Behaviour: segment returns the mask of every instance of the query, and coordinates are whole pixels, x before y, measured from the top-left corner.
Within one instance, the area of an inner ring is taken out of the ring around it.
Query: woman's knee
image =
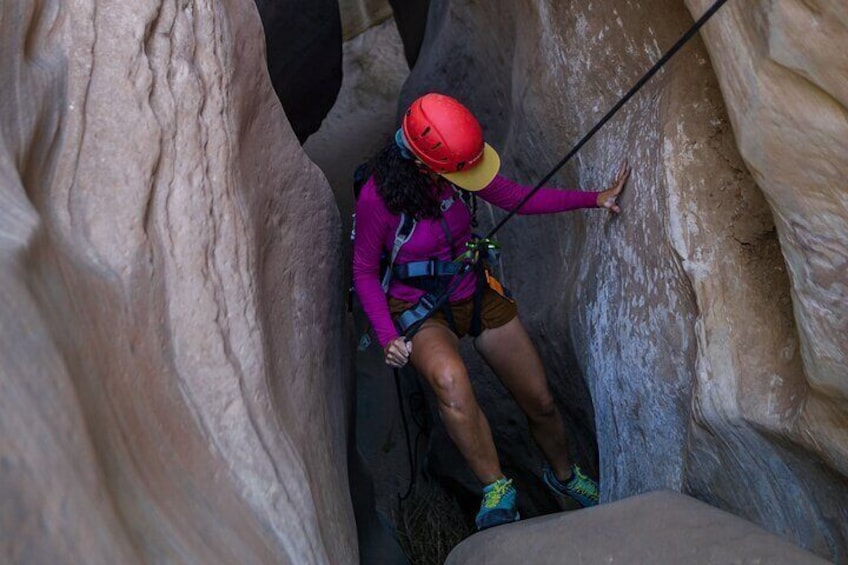
[[[475,402],[469,380],[467,371],[463,364],[456,364],[452,363],[440,366],[433,373],[430,380],[440,404],[449,410],[463,412],[474,406]]]
[[[545,422],[557,417],[559,413],[555,402],[552,395],[548,392],[535,395],[525,404],[525,411],[528,418],[531,422]]]

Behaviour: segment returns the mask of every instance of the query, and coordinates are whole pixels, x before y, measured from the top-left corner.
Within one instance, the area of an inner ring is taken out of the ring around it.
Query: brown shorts
[[[514,300],[504,298],[487,286],[483,290],[483,295],[481,305],[480,320],[482,329],[490,329],[503,326],[517,316],[517,306]],[[455,332],[460,338],[469,333],[472,323],[474,307],[474,296],[450,304],[451,312],[456,326]],[[415,304],[388,297],[389,307],[393,319]],[[443,310],[438,310],[429,319],[450,329],[450,325],[445,316]]]

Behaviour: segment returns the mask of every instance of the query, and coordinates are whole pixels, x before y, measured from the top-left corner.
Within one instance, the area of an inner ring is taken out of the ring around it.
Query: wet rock
[[[326,344],[342,342],[339,268],[339,220],[326,180],[302,152],[273,93],[264,68],[260,21],[250,1],[221,2],[5,2],[0,23],[4,57],[0,66],[0,139],[0,290],[2,330],[0,372],[0,554],[6,562],[132,563],[137,562],[357,562],[357,549],[345,467],[347,364],[340,349]]]

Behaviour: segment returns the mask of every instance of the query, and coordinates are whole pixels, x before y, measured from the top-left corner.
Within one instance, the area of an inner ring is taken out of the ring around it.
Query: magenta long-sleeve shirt
[[[353,250],[353,279],[356,292],[382,347],[399,336],[391,318],[386,294],[382,289],[380,277],[380,263],[383,253],[391,254],[400,216],[389,212],[378,192],[372,176],[363,186],[356,204],[356,223]],[[404,244],[395,260],[395,264],[432,259],[452,260],[465,249],[465,243],[471,239],[471,214],[449,183],[441,182],[434,189],[439,191],[439,198],[448,201],[452,196],[455,202],[442,214],[453,241],[452,247],[440,219],[423,219],[418,221],[410,239]],[[541,214],[596,207],[598,193],[542,188],[521,209],[519,214]],[[505,210],[512,210],[532,189],[498,175],[488,186],[476,193],[482,199]],[[414,304],[425,292],[392,278],[387,292],[390,296]],[[461,281],[448,298],[451,303],[473,296],[476,286],[476,275],[472,272]]]

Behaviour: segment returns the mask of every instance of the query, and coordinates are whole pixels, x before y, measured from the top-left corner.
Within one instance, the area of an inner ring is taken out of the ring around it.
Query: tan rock
[[[161,561],[217,563],[256,562],[357,562],[352,514],[346,484],[345,365],[338,349],[324,344],[341,341],[338,266],[339,220],[325,179],[302,153],[275,98],[264,66],[261,25],[251,0],[230,0],[212,5],[204,2],[5,2],[0,20],[3,47],[0,171],[3,352],[0,361],[0,550],[3,561],[117,563]]]
[[[848,265],[848,191],[844,180],[848,167],[848,63],[844,50],[848,40],[848,6],[836,1],[790,2],[778,3],[729,3],[703,34],[727,104],[741,155],[763,192],[773,212],[780,245],[789,273],[794,320],[800,339],[800,356],[804,365],[789,375],[777,373],[756,382],[749,378],[727,383],[721,401],[742,397],[742,418],[804,446],[842,476],[848,475]],[[691,0],[686,3],[695,14],[706,8],[707,2]],[[789,343],[774,352],[789,356],[797,345]],[[711,390],[703,390],[707,402],[717,402]],[[747,393],[758,387],[762,394]]]
[[[551,515],[490,529],[473,536],[458,546],[449,556],[446,565],[500,564],[529,563],[536,565],[579,563],[583,565],[597,565],[609,563],[715,565],[730,563],[766,563],[777,565],[823,564],[827,562],[731,514],[718,510],[691,498],[667,491],[660,491],[629,498],[607,505],[581,511]]]

